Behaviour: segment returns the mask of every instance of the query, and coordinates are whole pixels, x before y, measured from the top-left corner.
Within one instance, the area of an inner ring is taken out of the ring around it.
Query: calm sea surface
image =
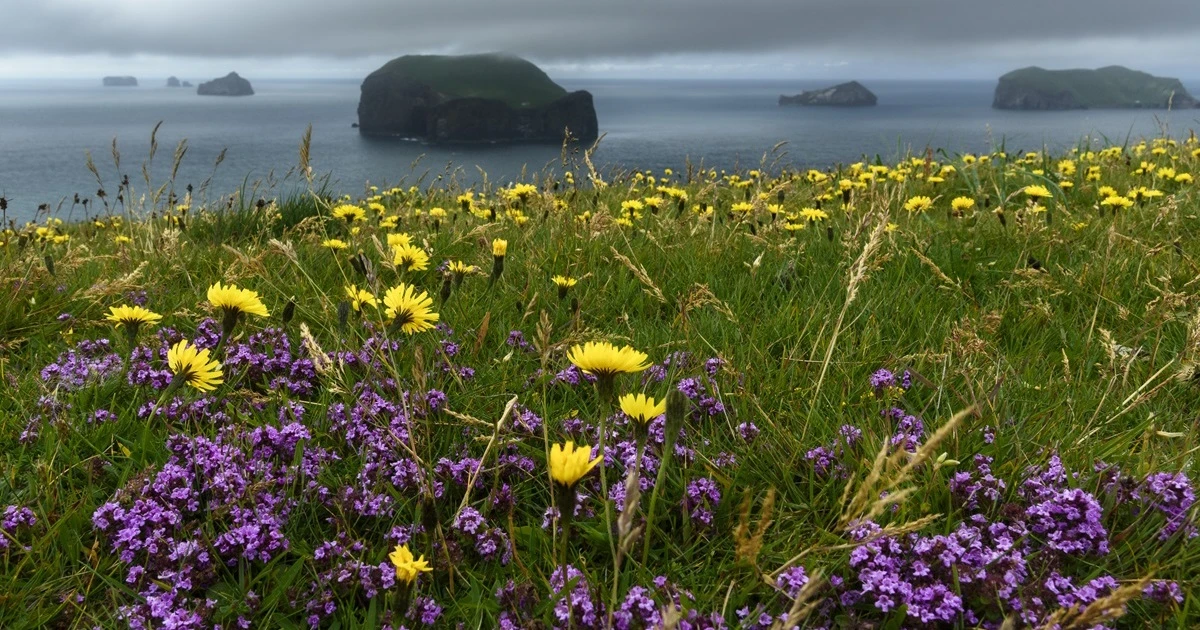
[[[148,155],[151,128],[160,120],[159,150],[150,166],[152,188],[167,181],[175,145],[186,138],[188,150],[175,180],[177,189],[210,181],[206,194],[211,199],[260,182],[261,197],[296,189],[298,178],[287,174],[297,163],[299,141],[309,123],[313,126],[312,163],[316,172],[329,174],[333,192],[361,193],[366,184],[395,185],[453,170],[464,183],[479,181],[481,167],[492,181],[507,181],[558,163],[558,146],[430,147],[418,143],[362,138],[354,128],[359,81],[253,81],[257,95],[244,98],[198,97],[192,89],[167,89],[161,79],[143,79],[139,88],[102,88],[99,81],[0,81],[0,194],[10,200],[8,218],[28,219],[43,202],[53,208],[66,199],[61,215],[65,217],[72,196],[91,197],[101,185],[86,168],[85,152],[90,151],[108,190],[115,190],[120,174],[128,174],[137,191],[146,190],[141,168]],[[1008,112],[990,109],[994,82],[864,81],[880,98],[878,107],[860,109],[780,108],[776,97],[829,84],[803,81],[725,81],[561,80],[567,89],[587,89],[593,92],[603,138],[595,160],[601,168],[683,168],[686,158],[719,168],[754,167],[781,141],[781,165],[822,167],[878,154],[888,160],[907,150],[922,151],[928,146],[952,152],[980,151],[1004,144],[1009,151],[1074,146],[1086,137],[1122,143],[1128,137],[1157,136],[1163,123],[1174,136],[1200,126],[1200,110],[1172,112],[1138,111]],[[113,163],[111,147],[114,136],[121,154],[120,170]],[[214,169],[216,158],[224,150],[226,159]]]

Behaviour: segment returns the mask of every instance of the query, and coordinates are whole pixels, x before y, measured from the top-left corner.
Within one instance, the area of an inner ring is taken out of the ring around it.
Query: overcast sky
[[[556,77],[622,77],[939,78],[992,78],[1017,66],[1090,67],[1118,64],[1187,80],[1200,79],[1200,0],[743,0],[267,0],[0,0],[0,78],[70,77],[87,78],[110,74],[207,79],[234,70],[250,78],[359,78],[391,57],[412,53],[512,52],[536,61]]]

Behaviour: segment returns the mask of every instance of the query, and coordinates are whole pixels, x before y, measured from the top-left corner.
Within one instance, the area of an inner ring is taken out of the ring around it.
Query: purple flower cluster
[[[113,351],[109,339],[83,340],[77,343],[75,347],[59,355],[54,362],[44,367],[40,373],[41,379],[49,386],[72,390],[99,383],[120,372],[123,366],[120,355]]]
[[[526,339],[523,332],[519,330],[511,330],[505,342],[507,346],[515,348],[527,353],[533,353],[537,351]]]
[[[721,492],[715,481],[707,477],[700,477],[688,483],[684,500],[684,509],[688,512],[693,524],[706,528],[712,527],[714,518],[714,511],[717,507],[721,498]]]
[[[297,445],[310,436],[302,425],[261,428],[245,435],[232,427],[222,430],[215,439],[176,435],[167,440],[171,456],[158,472],[128,485],[93,513],[93,525],[108,540],[112,550],[127,567],[126,582],[139,591],[142,601],[121,607],[120,616],[132,627],[199,627],[208,623],[212,610],[200,593],[214,582],[220,565],[234,566],[241,561],[268,562],[289,548],[290,543],[284,531],[297,500],[289,496],[288,489],[302,476],[319,472],[312,460],[293,463]]]
[[[912,385],[912,374],[906,369],[898,380],[896,376],[892,371],[881,368],[872,374],[869,379],[869,384],[877,397],[882,397],[887,389],[898,387],[905,391],[911,389]]]
[[[1182,473],[1151,473],[1134,492],[1133,497],[1161,513],[1167,521],[1159,533],[1159,538],[1165,540],[1182,529],[1188,538],[1197,537],[1197,529],[1195,524],[1189,521],[1189,514],[1195,502],[1195,491],[1188,477]]]
[[[564,567],[559,567],[552,573],[549,581],[552,593],[556,601],[554,608],[555,623],[553,627],[557,629],[575,628],[582,629],[594,629],[603,627],[606,614],[599,589],[594,589],[581,571],[569,564]]]
[[[980,454],[974,456],[975,471],[960,471],[955,473],[950,480],[950,490],[956,502],[968,511],[975,511],[983,507],[990,507],[996,505],[1000,502],[1007,487],[1006,483],[992,474],[991,467],[994,458]]]
[[[851,425],[842,425],[839,429],[838,436],[828,446],[818,446],[806,452],[805,459],[810,462],[818,478],[845,477],[845,469],[840,460],[862,439],[862,431]]]
[[[452,529],[462,537],[462,544],[471,546],[482,560],[499,560],[501,565],[505,565],[512,560],[512,549],[507,535],[504,530],[497,527],[490,527],[485,517],[476,509],[467,505],[452,524]]]
[[[243,386],[273,391],[287,391],[293,396],[307,396],[315,393],[318,377],[313,363],[302,350],[294,351],[292,343],[285,332],[278,328],[268,328],[249,336],[246,342],[229,344],[226,348],[223,364],[229,375],[239,374]]]
[[[31,508],[14,505],[10,505],[5,508],[3,515],[0,521],[0,552],[8,550],[12,542],[16,537],[20,529],[32,528],[37,523],[37,519]]]

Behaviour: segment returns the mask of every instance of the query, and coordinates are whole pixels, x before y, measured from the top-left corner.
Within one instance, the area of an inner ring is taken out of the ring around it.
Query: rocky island
[[[598,124],[591,93],[585,91],[567,92],[534,64],[515,56],[500,54],[454,56],[410,55],[394,59],[367,76],[362,85],[358,113],[359,130],[363,135],[400,137],[437,143],[562,142],[567,130],[576,141],[591,142],[598,137]]]
[[[241,77],[235,72],[231,72],[224,77],[201,83],[197,89],[197,95],[230,96],[246,96],[255,94],[249,81]]]
[[[779,100],[779,105],[829,106],[850,107],[875,106],[877,102],[877,96],[855,80],[819,90],[805,91],[793,96],[780,95]]]
[[[1119,108],[1158,108],[1191,109],[1200,105],[1187,91],[1178,79],[1159,77],[1120,66],[1109,66],[1097,69],[1048,70],[1038,67],[1027,67],[1007,73],[1001,77],[995,91],[993,107],[997,109],[1036,110],[1057,110]]]
[[[180,81],[176,76],[172,76],[167,79],[166,83],[166,87],[174,88],[183,87]]]
[[[136,78],[132,76],[107,76],[102,79],[103,86],[108,87],[136,87],[138,83]]]

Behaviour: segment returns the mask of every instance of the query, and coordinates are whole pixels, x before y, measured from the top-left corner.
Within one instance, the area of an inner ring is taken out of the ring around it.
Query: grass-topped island
[[[585,91],[567,92],[534,64],[514,56],[497,54],[459,56],[409,55],[394,59],[372,73],[364,80],[358,110],[360,132],[367,135],[400,137],[440,143],[538,142],[561,143],[567,131],[574,140],[589,142],[598,137],[598,125],[591,94]]]

